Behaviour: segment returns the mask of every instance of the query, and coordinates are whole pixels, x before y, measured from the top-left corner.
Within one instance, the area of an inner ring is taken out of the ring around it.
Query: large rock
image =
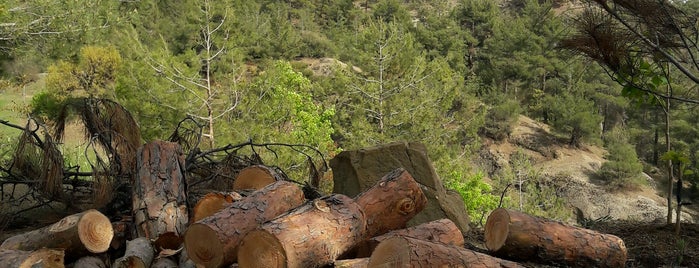
[[[397,168],[405,168],[421,186],[428,199],[427,207],[407,223],[411,226],[444,218],[448,218],[454,222],[464,234],[469,231],[469,219],[463,201],[458,193],[446,190],[427,155],[425,146],[419,143],[398,142],[374,147],[342,152],[332,159],[330,163],[334,176],[334,192],[344,194],[348,196],[354,196],[373,186],[384,175]]]

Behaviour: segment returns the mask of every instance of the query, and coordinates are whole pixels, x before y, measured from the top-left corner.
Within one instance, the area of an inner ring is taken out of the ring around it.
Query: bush
[[[605,143],[608,153],[606,157],[608,161],[603,163],[597,174],[610,185],[613,189],[632,189],[644,183],[640,175],[643,170],[642,164],[639,160],[633,146],[628,143],[628,139],[623,129],[618,128],[613,131],[605,135]]]
[[[485,123],[481,130],[482,134],[499,141],[503,140],[509,137],[513,129],[513,126],[517,119],[521,111],[518,101],[510,99],[500,104],[493,107],[488,110]]]
[[[491,186],[483,181],[484,175],[481,171],[466,178],[465,178],[461,171],[452,171],[447,175],[447,179],[445,181],[445,186],[450,189],[457,191],[463,199],[468,213],[472,221],[482,225],[485,221],[487,214],[496,208],[499,202],[499,197],[495,195],[491,194],[492,188]]]

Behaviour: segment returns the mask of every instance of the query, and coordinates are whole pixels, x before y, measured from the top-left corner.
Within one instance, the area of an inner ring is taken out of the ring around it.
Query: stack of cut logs
[[[129,221],[110,222],[108,218],[97,210],[90,210],[66,217],[53,225],[9,238],[0,245],[0,264],[4,267],[65,267],[64,263],[76,268],[93,267],[522,267],[517,261],[579,267],[624,267],[626,260],[626,251],[623,241],[617,237],[538,218],[507,209],[496,209],[488,218],[485,230],[485,244],[490,254],[465,249],[463,235],[452,221],[442,219],[407,228],[405,223],[426,207],[427,201],[419,185],[407,171],[398,169],[385,175],[376,185],[353,198],[338,193],[313,200],[305,200],[299,185],[283,180],[273,169],[263,166],[252,166],[240,171],[230,192],[213,192],[203,195],[189,213],[186,204],[183,155],[178,145],[166,142],[153,142],[143,146],[138,153],[138,173],[133,183],[133,214]],[[117,251],[120,258],[110,259]]]

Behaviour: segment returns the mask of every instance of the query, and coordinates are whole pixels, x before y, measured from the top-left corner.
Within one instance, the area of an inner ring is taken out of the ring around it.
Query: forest
[[[473,221],[497,206],[513,175],[506,172],[489,176],[477,157],[485,141],[498,142],[507,138],[520,115],[548,124],[557,136],[573,149],[588,143],[606,148],[607,160],[596,175],[612,190],[627,190],[644,183],[642,171],[665,183],[669,201],[677,203],[673,192],[681,192],[687,200],[699,197],[699,60],[698,1],[450,0],[319,0],[253,1],[233,0],[93,1],[7,0],[0,4],[0,131],[0,160],[9,162],[17,148],[18,127],[41,128],[53,134],[66,160],[64,166],[77,174],[92,171],[100,160],[100,150],[89,151],[95,139],[74,132],[83,111],[98,104],[108,108],[115,102],[129,111],[140,131],[136,144],[154,140],[167,140],[183,122],[198,126],[197,144],[203,151],[233,144],[305,144],[328,159],[342,151],[398,141],[423,142],[445,186],[461,192]],[[307,171],[308,154],[297,154],[294,150],[260,151],[260,156],[288,171],[292,177]],[[568,216],[532,205],[529,212],[563,220]]]

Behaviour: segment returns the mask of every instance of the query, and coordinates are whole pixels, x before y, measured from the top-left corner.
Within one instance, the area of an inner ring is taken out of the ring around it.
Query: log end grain
[[[239,172],[233,184],[233,190],[236,191],[251,189],[256,190],[261,189],[268,185],[280,180],[279,177],[273,169],[269,167],[260,165],[256,165],[245,168]]]
[[[90,210],[83,215],[78,223],[78,232],[80,240],[88,251],[95,253],[101,253],[107,251],[109,248],[114,235],[112,224],[106,216],[95,210]]]
[[[484,235],[486,248],[492,252],[497,251],[505,244],[507,238],[509,233],[510,219],[509,213],[504,209],[495,209],[489,216],[486,223]]]
[[[256,230],[247,234],[243,239],[240,245],[238,253],[238,263],[240,267],[263,267],[267,268],[272,267],[286,267],[287,258],[284,254],[284,250],[282,245],[278,239],[274,235],[262,230]]]
[[[196,264],[206,267],[220,267],[224,261],[224,246],[219,239],[216,232],[206,225],[202,224],[195,224],[197,223],[191,225],[185,233],[184,244],[189,258]]]
[[[200,199],[196,204],[193,209],[193,214],[191,222],[194,223],[204,218],[212,215],[221,210],[226,206],[243,197],[239,194],[234,192],[228,193],[213,192],[207,194]]]

